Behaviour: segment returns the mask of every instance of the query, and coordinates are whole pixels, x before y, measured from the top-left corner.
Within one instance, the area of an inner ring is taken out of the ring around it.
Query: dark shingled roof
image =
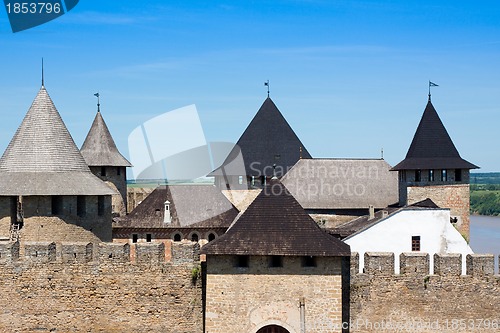
[[[252,176],[273,176],[273,164],[276,164],[276,174],[279,178],[300,159],[300,149],[302,149],[302,158],[312,158],[309,153],[276,106],[269,96],[264,102],[238,141],[236,146],[226,159],[222,166],[228,165],[237,154],[240,149],[244,160],[246,174]],[[222,175],[220,168],[209,175]],[[226,168],[225,173],[232,176],[231,168]]]
[[[221,192],[218,188],[212,185],[169,185],[158,187],[149,195],[127,216],[117,219],[114,228],[177,228],[181,227],[214,228],[228,228],[238,214],[238,211]],[[171,223],[164,223],[164,204],[167,199],[170,203]]]
[[[278,180],[272,179],[248,208],[233,224],[226,233],[203,247],[201,252],[210,255],[277,255],[300,256],[350,256],[350,247],[321,229],[313,219],[309,216],[295,199]]]
[[[429,100],[415,134],[405,159],[394,167],[392,170],[436,169],[475,169],[479,167],[461,158],[447,131],[437,113],[430,100]]]
[[[42,86],[28,111],[0,160],[0,195],[110,195],[116,192],[91,173],[89,168],[73,140],[53,102],[44,87]]]
[[[117,166],[130,167],[132,166],[128,160],[124,157],[121,154],[118,150],[115,143],[103,118],[100,111],[98,111],[87,136],[82,146],[80,151],[86,162],[90,166]]]

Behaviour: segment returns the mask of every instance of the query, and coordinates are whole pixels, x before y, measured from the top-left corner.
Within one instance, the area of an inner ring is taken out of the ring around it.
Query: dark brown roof
[[[80,151],[88,166],[118,166],[131,167],[130,162],[120,154],[106,124],[100,112],[98,111],[87,136],[82,146]]]
[[[129,215],[115,220],[114,228],[173,228],[185,227],[208,228],[227,228],[232,222],[239,212],[220,191],[218,188],[212,185],[169,185],[158,187],[141,202]],[[164,223],[164,205],[166,200],[170,201],[171,223]]]
[[[203,247],[201,252],[210,255],[222,255],[226,254],[237,255],[278,255],[301,256],[350,256],[350,247],[346,244],[325,232],[317,224],[304,210],[296,200],[278,180],[273,179],[261,192],[249,207],[235,222],[226,233]]]
[[[301,155],[300,151],[302,148],[302,158],[311,158],[311,156],[269,96],[264,102],[238,141],[237,144],[226,159],[222,166],[228,165],[241,150],[247,175],[254,176],[273,176],[273,165],[276,164],[276,175],[280,177],[299,160]],[[209,175],[222,175],[220,168]],[[226,174],[231,175],[231,167],[225,169]]]
[[[430,100],[429,100],[415,134],[405,159],[394,167],[392,170],[436,169],[475,169],[479,167],[461,158],[459,153],[452,141]]]
[[[411,209],[415,210],[422,209],[441,209],[430,199],[428,198],[421,201],[415,203],[411,205],[403,207],[391,206],[385,208],[385,209],[375,212],[374,218],[370,219],[368,215],[361,216],[352,220],[337,226],[333,228],[328,229],[329,233],[343,239],[354,234],[366,229],[376,224],[380,221],[404,209]]]

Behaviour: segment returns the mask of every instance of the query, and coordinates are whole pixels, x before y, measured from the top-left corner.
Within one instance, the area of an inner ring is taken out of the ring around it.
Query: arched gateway
[[[268,325],[258,330],[257,333],[290,333],[288,330],[280,326],[276,325]]]

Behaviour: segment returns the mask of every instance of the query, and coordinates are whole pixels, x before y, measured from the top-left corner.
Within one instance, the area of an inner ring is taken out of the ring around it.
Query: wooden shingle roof
[[[264,102],[238,141],[236,146],[226,159],[222,166],[228,165],[241,149],[247,176],[273,176],[273,165],[276,164],[276,176],[281,176],[299,160],[302,154],[302,158],[311,158],[311,156],[269,96]],[[219,170],[215,170],[211,175],[220,175],[223,173]],[[231,173],[231,168],[225,170],[226,174]]]
[[[226,233],[203,247],[201,252],[210,255],[276,255],[299,256],[350,256],[350,247],[321,229],[313,219],[309,216],[295,199],[277,179],[273,179],[264,188],[254,201],[229,229]]]
[[[232,222],[239,212],[220,191],[217,187],[210,185],[166,185],[158,187],[150,194],[129,214],[125,217],[118,219],[114,226],[116,228],[160,228],[183,227],[220,228],[227,228]],[[170,202],[171,223],[164,223],[164,205],[167,200]]]
[[[105,195],[116,194],[113,190],[91,173],[45,88],[42,86],[27,113],[0,160],[0,195]]]
[[[475,169],[479,167],[461,158],[459,153],[449,135],[430,100],[429,100],[415,134],[405,159],[395,166],[392,170],[438,169]]]
[[[86,162],[90,166],[116,166],[131,167],[130,162],[119,152],[100,111],[98,111],[87,136],[82,146],[80,151]]]

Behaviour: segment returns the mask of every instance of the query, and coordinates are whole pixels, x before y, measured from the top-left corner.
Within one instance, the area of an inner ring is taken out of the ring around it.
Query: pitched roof
[[[281,176],[299,160],[302,154],[302,158],[312,158],[309,153],[276,106],[269,96],[264,102],[257,113],[252,120],[225,161],[222,166],[228,165],[240,150],[243,156],[245,168],[247,175],[260,176],[264,175],[269,177],[273,176],[273,165],[276,164],[276,173],[278,177]],[[216,175],[223,174],[217,170],[210,175]],[[231,174],[231,168],[224,171],[228,174]]]
[[[317,224],[304,210],[282,183],[273,178],[264,188],[251,205],[247,209],[224,234],[202,248],[202,252],[211,255],[278,255],[301,256],[350,256],[350,247],[346,244],[325,232]]]
[[[375,212],[375,217],[370,219],[369,215],[364,215],[342,224],[328,230],[331,234],[340,236],[341,240],[345,238],[358,233],[372,226],[394,214],[403,210],[415,210],[438,209],[442,209],[434,203],[431,199],[428,198],[413,204],[403,207],[389,206],[382,210]]]
[[[238,213],[238,211],[220,191],[217,187],[210,185],[166,185],[158,187],[141,202],[130,214],[125,217],[118,219],[113,227],[136,228],[160,228],[183,227],[218,228],[228,228]],[[170,203],[171,223],[164,223],[164,203],[168,200]]]
[[[86,162],[90,166],[116,166],[131,167],[130,162],[124,157],[121,154],[118,150],[115,143],[103,118],[100,111],[98,111],[87,136],[80,150],[80,151]]]
[[[479,167],[461,158],[446,129],[443,124],[430,100],[429,100],[415,134],[405,159],[394,167],[392,170],[434,169],[475,169]]]
[[[391,167],[384,159],[301,159],[286,174],[281,180],[302,206],[306,209],[368,209],[371,204],[376,208],[383,208],[398,202],[398,178],[396,173],[390,171]]]
[[[45,88],[42,86],[22,122],[0,160],[0,195],[108,195],[116,193],[91,173]]]

